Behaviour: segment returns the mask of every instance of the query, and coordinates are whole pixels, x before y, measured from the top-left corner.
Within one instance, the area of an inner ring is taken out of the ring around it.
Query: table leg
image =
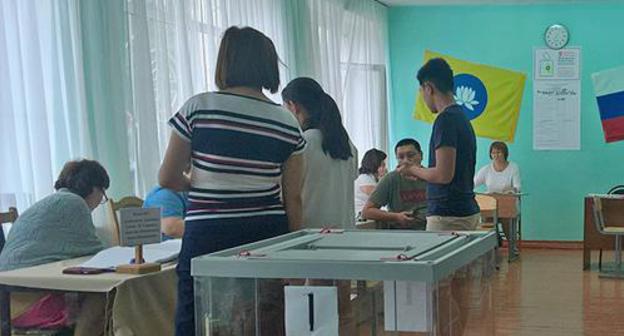
[[[508,262],[511,262],[516,259],[517,255],[517,234],[518,236],[517,228],[517,224],[516,219],[512,219],[510,222],[510,237],[508,237]]]
[[[3,336],[11,336],[11,329],[10,306],[10,292],[7,288],[1,287],[0,290],[0,322],[1,320],[0,335]]]
[[[584,243],[583,250],[583,270],[587,270],[590,268],[591,256],[591,251]]]

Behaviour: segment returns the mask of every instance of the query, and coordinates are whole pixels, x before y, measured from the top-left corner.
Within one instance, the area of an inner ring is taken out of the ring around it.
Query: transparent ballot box
[[[226,335],[298,336],[303,335],[446,335],[494,335],[493,297],[491,283],[495,265],[495,250],[497,240],[494,232],[468,232],[448,233],[388,230],[359,230],[353,231],[331,230],[304,230],[192,259],[192,272],[194,280],[196,325],[197,335],[221,336]]]

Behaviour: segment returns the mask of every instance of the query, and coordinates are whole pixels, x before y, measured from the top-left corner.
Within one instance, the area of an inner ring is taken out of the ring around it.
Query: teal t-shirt
[[[149,192],[144,201],[143,208],[161,208],[161,218],[172,217],[184,218],[188,207],[187,193],[183,192],[177,192],[173,190],[157,186]],[[171,237],[164,234],[162,236],[164,240],[172,239],[174,237]]]
[[[404,178],[396,171],[392,171],[384,176],[379,182],[368,200],[379,207],[387,206],[390,212],[413,212],[414,221],[410,226],[416,229],[425,229],[426,223],[427,201],[426,193],[427,183],[421,180],[416,181]]]

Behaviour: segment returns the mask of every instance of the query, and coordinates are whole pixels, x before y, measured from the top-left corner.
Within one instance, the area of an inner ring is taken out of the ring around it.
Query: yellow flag
[[[509,142],[513,142],[523,93],[526,76],[522,73],[470,62],[462,60],[427,50],[424,57],[424,63],[433,58],[443,58],[448,62],[453,71],[454,77],[454,94],[456,102],[461,106],[471,122],[476,134],[483,137]],[[414,118],[430,123],[435,119],[435,115],[426,106],[421,96],[418,94],[414,112]]]

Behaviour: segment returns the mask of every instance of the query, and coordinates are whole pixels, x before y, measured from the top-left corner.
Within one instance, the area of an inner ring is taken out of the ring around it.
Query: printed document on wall
[[[580,48],[575,48],[556,50],[537,48],[534,54],[533,108],[533,150],[580,150],[580,108],[581,82],[579,78],[580,70]]]
[[[533,119],[534,127],[534,150],[580,150],[580,81],[534,81],[534,91],[533,89],[534,107]]]

